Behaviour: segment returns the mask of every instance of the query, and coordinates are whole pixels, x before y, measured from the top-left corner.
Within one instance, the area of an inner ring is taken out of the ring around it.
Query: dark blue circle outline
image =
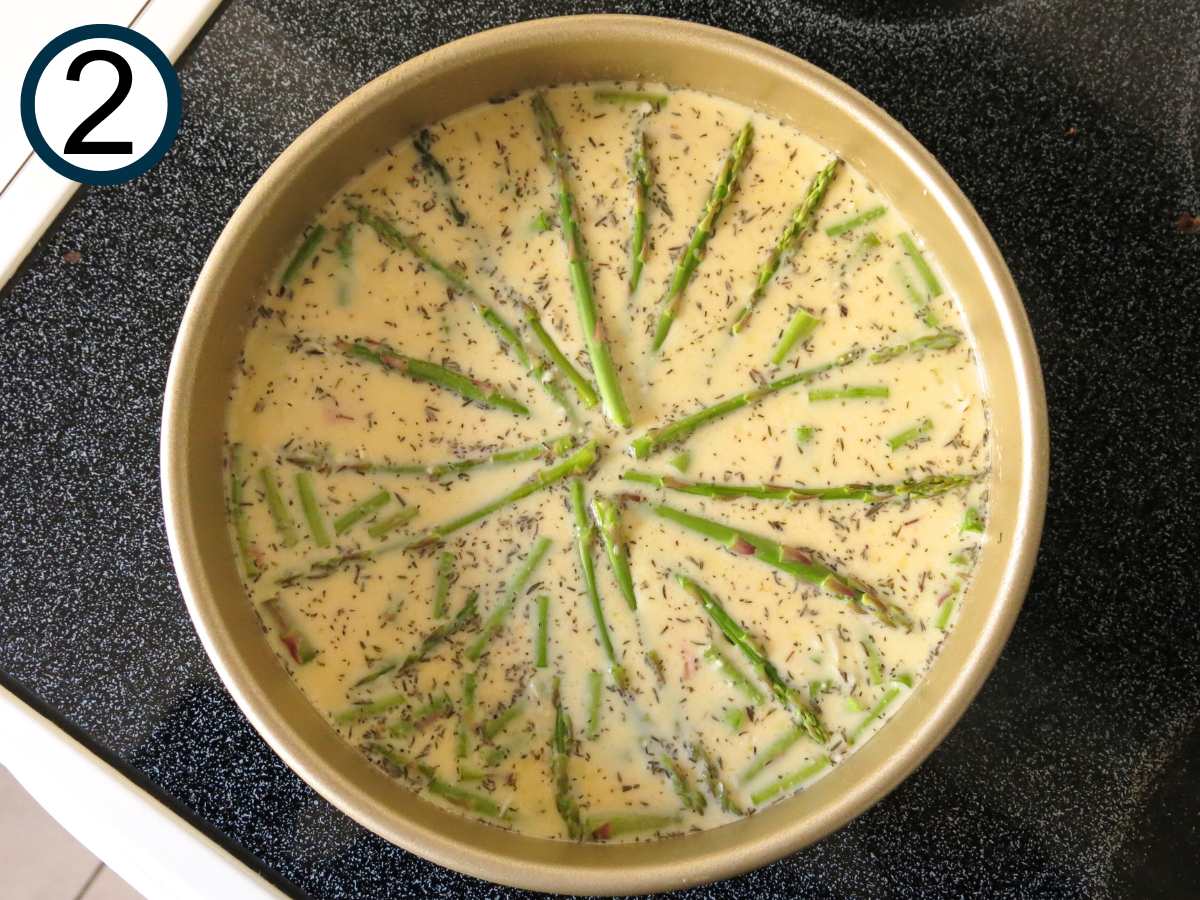
[[[23,128],[32,148],[45,163],[58,173],[74,181],[92,185],[112,185],[124,182],[141,175],[162,159],[177,135],[181,120],[182,98],[178,77],[170,62],[160,48],[142,34],[125,27],[109,24],[91,24],[70,29],[52,40],[39,52],[27,71],[22,86],[20,108]],[[34,105],[36,89],[47,66],[63,50],[81,41],[96,38],[106,38],[125,43],[140,51],[154,63],[164,81],[167,97],[167,112],[162,131],[154,145],[136,161],[120,168],[109,170],[91,170],[71,164],[49,146],[36,121]]]

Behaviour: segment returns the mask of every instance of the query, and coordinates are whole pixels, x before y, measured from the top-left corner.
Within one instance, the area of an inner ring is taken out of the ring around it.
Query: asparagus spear
[[[338,471],[349,471],[361,474],[424,475],[437,479],[466,472],[479,467],[523,462],[537,460],[552,461],[576,446],[576,439],[572,434],[558,437],[516,449],[502,450],[476,457],[457,459],[436,463],[403,463],[399,464],[365,461],[361,460],[342,464],[336,467]],[[323,467],[327,465],[324,461],[300,457],[289,457],[289,461],[304,467]]]
[[[869,399],[881,399],[890,397],[890,391],[887,386],[879,385],[870,385],[866,386],[848,386],[841,388],[827,388],[809,389],[808,398],[810,402],[824,402],[838,400]]]
[[[656,761],[668,777],[676,794],[686,808],[698,814],[702,814],[707,807],[707,801],[704,795],[695,787],[691,783],[686,772],[678,762],[665,752],[661,752],[656,756]],[[647,753],[653,756],[653,751],[647,746]]]
[[[852,256],[857,257],[864,257],[873,250],[881,246],[882,240],[876,232],[872,231],[864,235],[855,246]]]
[[[947,328],[917,338],[908,342],[886,347],[870,354],[869,358],[872,363],[882,363],[901,355],[928,350],[948,350],[957,345],[961,337],[958,332]]]
[[[368,498],[355,505],[333,521],[335,535],[340,535],[351,529],[357,523],[370,516],[389,503],[392,496],[389,491],[381,489]]]
[[[569,497],[574,518],[576,539],[585,589],[592,609],[602,650],[610,664],[616,683],[624,688],[626,679],[623,667],[619,663],[609,633],[595,578],[592,548],[595,538],[595,529],[587,514],[582,480],[574,477],[569,484]]]
[[[796,344],[804,341],[823,322],[803,308],[799,308],[785,329],[770,360],[772,364],[778,366],[784,363]]]
[[[409,699],[405,694],[396,693],[374,701],[356,704],[334,716],[334,721],[338,723],[348,723],[382,715],[394,709],[408,704]]]
[[[253,579],[260,574],[259,566],[251,552],[251,542],[248,523],[244,507],[243,490],[243,478],[240,443],[230,444],[229,455],[230,480],[229,485],[229,508],[234,527],[236,543],[246,577]]]
[[[533,573],[546,555],[551,545],[550,538],[541,537],[536,542],[525,560],[516,571],[500,601],[488,616],[479,634],[466,651],[465,656],[472,661],[477,661],[490,640],[506,621],[518,597],[522,595]]]
[[[426,251],[412,238],[402,232],[385,217],[363,205],[348,202],[348,206],[358,217],[359,221],[372,229],[383,243],[398,251],[410,253],[427,267],[441,276],[455,289],[474,298],[476,294],[473,288],[459,271],[442,263]]]
[[[813,763],[762,788],[751,795],[751,802],[756,806],[761,805],[774,797],[795,787],[811,779],[829,765],[831,761],[827,755],[822,755]]]
[[[863,647],[867,655],[868,673],[871,684],[878,685],[883,683],[883,662],[877,646],[871,635],[866,634],[862,642]]]
[[[385,675],[393,672],[399,674],[422,661],[448,638],[464,628],[476,618],[478,593],[473,591],[453,619],[436,627],[411,651],[401,659],[388,662],[354,682],[353,687],[359,687],[373,682]]]
[[[830,237],[838,237],[861,226],[881,217],[887,212],[887,207],[881,205],[866,210],[825,229],[826,234]]]
[[[405,718],[394,723],[389,729],[389,733],[394,736],[400,736],[407,735],[423,727],[432,720],[449,714],[452,710],[453,706],[448,696],[444,695],[434,697],[415,709]]]
[[[770,484],[752,485],[689,481],[669,475],[660,475],[631,470],[622,473],[622,479],[678,492],[717,499],[751,498],[761,500],[777,500],[793,503],[811,500],[824,501],[852,500],[878,504],[894,499],[926,499],[938,496],[971,483],[977,478],[973,475],[932,475],[919,480],[907,480],[896,483],[856,484],[822,487],[796,485],[790,486]]]
[[[927,326],[936,329],[940,328],[939,323],[936,315],[930,307],[930,298],[919,290],[913,283],[902,262],[898,261],[895,264],[895,272],[916,313]]]
[[[682,823],[679,814],[666,814],[627,812],[590,815],[583,829],[594,840],[600,841],[628,835],[650,831],[657,831]]]
[[[514,489],[474,510],[431,529],[421,537],[407,545],[407,549],[417,549],[439,543],[448,535],[484,518],[502,508],[518,501],[573,475],[579,475],[587,471],[597,460],[597,442],[593,440],[585,444],[572,454],[554,465],[546,467]]]
[[[814,551],[798,547],[790,547],[719,522],[690,514],[666,505],[656,505],[651,510],[658,516],[681,525],[697,533],[719,542],[735,554],[751,556],[802,581],[818,586],[855,606],[858,610],[870,612],[886,626],[911,628],[911,620],[900,608],[876,596],[872,590],[857,580],[837,573],[818,558]]]
[[[887,708],[891,705],[906,687],[902,682],[894,681],[881,698],[867,714],[846,736],[847,743],[853,745],[861,736],[866,729],[885,712]]]
[[[438,566],[436,574],[435,594],[432,606],[432,613],[435,618],[441,618],[446,615],[449,591],[455,572],[456,558],[455,554],[449,551],[443,551],[439,556]]]
[[[738,815],[744,815],[745,811],[733,796],[732,790],[721,777],[720,769],[716,762],[699,741],[693,741],[689,746],[690,754],[692,761],[701,768],[706,788],[712,799],[718,803],[724,811]]]
[[[924,418],[918,423],[895,434],[887,440],[889,448],[894,451],[911,444],[921,441],[933,428],[933,422],[928,418]]]
[[[690,466],[691,462],[691,453],[685,450],[677,454],[667,462],[678,471],[682,473],[686,472]]]
[[[657,351],[664,343],[679,309],[684,291],[700,263],[706,245],[746,162],[749,148],[753,135],[752,123],[747,122],[738,133],[715,181],[705,208],[688,244],[678,261],[667,291],[661,301],[661,308],[652,348]]]
[[[758,687],[731,661],[715,646],[710,645],[705,651],[703,655],[723,678],[727,682],[742,694],[752,704],[757,704],[763,702],[764,696]]]
[[[791,686],[743,627],[734,620],[714,596],[688,576],[677,572],[675,577],[680,586],[698,601],[725,636],[738,647],[747,660],[769,684],[776,698],[811,739],[822,744],[827,740],[828,736],[817,715],[804,699],[800,691]]]
[[[757,403],[769,396],[796,385],[805,383],[830,370],[850,365],[861,355],[861,350],[855,349],[842,354],[831,361],[808,369],[798,371],[700,409],[676,421],[650,431],[630,443],[630,450],[637,459],[645,459],[667,446],[686,439],[699,428],[731,413]]]
[[[318,559],[299,569],[292,569],[285,572],[276,579],[276,584],[289,585],[302,578],[314,580],[330,576],[341,568],[350,564],[371,562],[382,556],[404,548],[404,542],[390,542],[371,548],[363,548],[339,552],[331,556]]]
[[[668,103],[668,96],[664,94],[636,91],[609,90],[599,89],[593,92],[593,98],[599,102],[612,103],[618,105],[649,103],[657,111]]]
[[[604,334],[604,329],[594,300],[585,247],[575,214],[575,203],[570,187],[568,160],[562,140],[561,129],[543,95],[539,93],[533,97],[532,106],[541,135],[545,157],[553,171],[557,182],[560,225],[567,254],[569,269],[584,341],[587,347],[607,418],[619,428],[628,428],[631,424],[630,415]]]
[[[456,758],[463,759],[468,755],[470,740],[470,732],[474,722],[476,703],[477,673],[472,671],[464,674],[463,685],[463,694],[456,734]]]
[[[535,233],[544,233],[553,227],[553,223],[550,217],[545,210],[541,210],[537,215],[531,224],[531,230]]]
[[[630,245],[630,294],[634,293],[637,289],[645,261],[647,214],[648,196],[652,181],[652,172],[648,156],[644,130],[639,130],[632,156],[631,166],[634,189],[633,220],[633,229]]]
[[[573,840],[580,840],[584,834],[578,805],[572,793],[568,768],[569,756],[573,742],[571,731],[571,721],[563,706],[560,694],[559,678],[555,676],[552,685],[552,700],[555,710],[555,724],[551,742],[551,769],[555,792],[556,807],[566,827],[568,837]]]
[[[930,298],[937,298],[942,292],[942,286],[909,232],[899,234],[899,240],[905,252],[909,257],[926,287]]]
[[[411,768],[415,768],[426,781],[426,789],[431,793],[441,797],[454,805],[475,813],[495,818],[508,819],[512,817],[510,812],[501,810],[500,806],[490,797],[472,792],[444,781],[438,776],[434,768],[423,763],[414,761],[399,753],[382,743],[367,744],[367,749],[378,755],[394,768],[406,773]]]
[[[458,206],[454,196],[449,189],[451,179],[444,165],[435,157],[430,149],[432,138],[428,129],[422,129],[417,135],[413,142],[421,163],[426,169],[439,178],[443,186],[445,199],[453,219],[457,225],[461,226],[465,224],[467,217]]]
[[[939,601],[937,614],[933,625],[941,631],[946,631],[961,587],[960,583],[956,580],[951,585],[947,593]]]
[[[785,255],[791,253],[810,228],[820,205],[835,175],[841,160],[836,158],[813,176],[803,200],[797,208],[758,273],[755,286],[746,304],[737,315],[731,327],[732,333],[737,334],[747,326],[753,313],[779,268]]]
[[[968,507],[965,512],[964,516],[960,529],[960,533],[983,533],[985,529],[984,522],[977,507]]]
[[[759,752],[739,777],[739,781],[743,784],[748,783],[796,744],[806,733],[803,727],[793,724],[790,728]]]
[[[594,740],[599,734],[599,724],[602,702],[603,676],[601,672],[593,669],[588,672],[587,683],[587,707],[588,711],[587,738]]]
[[[540,594],[536,599],[537,609],[537,630],[535,644],[535,668],[548,668],[549,609],[549,596]]]
[[[317,223],[312,227],[283,272],[280,279],[280,288],[286,288],[299,273],[301,269],[315,254],[326,233],[326,229],[323,224]]]
[[[812,441],[816,434],[817,428],[806,425],[797,427],[795,431],[795,440],[798,448],[803,449],[803,447]]]
[[[615,578],[630,609],[636,611],[637,605],[626,545],[621,534],[619,509],[612,501],[599,495],[594,495],[591,502],[591,512],[598,529]]]
[[[484,307],[481,314],[485,321],[493,330],[503,345],[508,347],[518,362],[532,379],[537,382],[556,404],[560,406],[568,420],[574,422],[576,418],[575,412],[561,388],[541,359],[531,356],[519,334],[494,308]]]
[[[278,597],[273,597],[263,603],[261,607],[276,625],[280,642],[284,645],[293,661],[302,665],[307,663],[316,657],[318,651],[304,632],[295,622],[293,618],[280,604]]]
[[[419,507],[411,506],[403,508],[391,515],[371,525],[367,530],[368,537],[381,539],[394,530],[408,523],[419,514]]]
[[[535,307],[530,304],[525,304],[525,319],[528,326],[542,346],[543,350],[575,389],[583,405],[588,408],[594,407],[599,399],[591,384],[578,370],[557,345],[542,323]]]
[[[358,225],[355,221],[347,221],[338,231],[336,250],[342,266],[338,276],[338,305],[345,306],[349,304],[351,291],[351,274],[354,260],[353,245],[354,235]]]
[[[279,485],[273,467],[266,465],[260,467],[258,472],[272,520],[281,538],[281,544],[285,547],[291,547],[297,542],[298,538],[296,527],[285,502],[280,492]]]
[[[334,347],[348,356],[376,364],[390,371],[395,371],[415,381],[427,383],[443,388],[486,407],[501,408],[523,416],[530,415],[528,408],[518,401],[501,392],[492,385],[478,381],[434,362],[400,354],[381,342],[366,340],[352,342],[337,340]]]
[[[485,740],[491,741],[524,713],[527,704],[522,700],[517,700],[490,719],[484,722],[480,729]]]

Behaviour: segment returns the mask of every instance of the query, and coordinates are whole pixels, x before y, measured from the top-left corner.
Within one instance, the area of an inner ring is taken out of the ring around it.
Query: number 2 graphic
[[[80,54],[70,64],[66,77],[69,81],[79,81],[83,68],[93,61],[103,61],[113,66],[117,72],[118,80],[115,90],[105,101],[81,122],[68,137],[63,153],[74,154],[102,154],[106,153],[131,154],[133,150],[132,141],[89,141],[85,139],[92,130],[116,110],[129,94],[132,83],[132,71],[127,61],[117,53],[106,49],[93,49]]]

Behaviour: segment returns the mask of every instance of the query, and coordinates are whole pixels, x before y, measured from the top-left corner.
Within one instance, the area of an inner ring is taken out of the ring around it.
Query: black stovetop
[[[319,897],[512,896],[516,893],[449,872],[376,839],[321,800],[281,763],[249,726],[213,672],[187,617],[168,559],[158,487],[157,444],[163,386],[175,332],[198,269],[235,206],[273,158],[322,112],[371,78],[418,53],[479,29],[572,10],[642,12],[693,19],[747,34],[811,60],[877,101],[929,147],[972,200],[997,240],[1022,291],[1045,367],[1052,435],[1052,478],[1045,538],[1028,600],[993,676],[946,742],[893,794],[838,833],[778,864],[687,896],[848,896],[1195,897],[1200,889],[1200,585],[1197,575],[1200,239],[1173,226],[1178,213],[1200,213],[1200,7],[1192,3],[947,0],[905,6],[856,0],[624,3],[229,0],[178,63],[185,103],[180,139],[161,165],[126,186],[82,189],[0,296],[0,679],[290,891]]]

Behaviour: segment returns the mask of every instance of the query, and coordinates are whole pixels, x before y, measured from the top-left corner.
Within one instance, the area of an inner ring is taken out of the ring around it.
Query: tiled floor
[[[138,900],[141,896],[72,837],[31,798],[7,770],[0,766],[0,873],[0,896],[5,900]]]

